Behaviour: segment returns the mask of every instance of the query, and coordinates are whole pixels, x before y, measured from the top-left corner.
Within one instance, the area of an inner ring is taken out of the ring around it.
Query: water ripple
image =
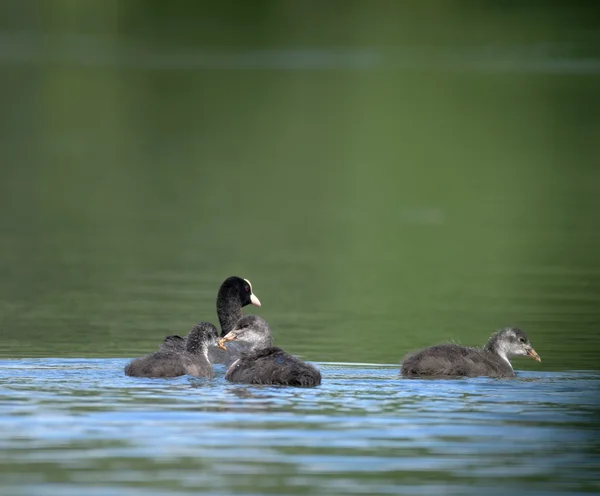
[[[597,372],[541,373],[522,372],[516,380],[467,379],[447,381],[400,379],[397,366],[321,363],[324,382],[320,388],[304,390],[276,387],[257,387],[225,383],[222,368],[218,367],[215,381],[186,377],[167,380],[134,379],[123,376],[123,359],[25,359],[0,361],[0,486],[3,494],[153,494],[215,493],[272,494],[491,494],[576,494],[600,490],[600,479],[596,470],[600,463],[598,390],[600,376]]]

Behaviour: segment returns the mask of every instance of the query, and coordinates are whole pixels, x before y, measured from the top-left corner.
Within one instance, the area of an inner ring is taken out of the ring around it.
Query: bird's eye
[[[250,287],[248,286],[246,286],[245,289],[246,292],[250,292]]]
[[[526,339],[522,337],[518,339],[520,340],[519,341],[522,343],[526,343]]]

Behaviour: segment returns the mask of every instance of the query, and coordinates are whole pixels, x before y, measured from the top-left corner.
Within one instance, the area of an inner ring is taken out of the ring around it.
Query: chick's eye
[[[521,337],[519,340],[521,343],[526,343],[526,339]]]

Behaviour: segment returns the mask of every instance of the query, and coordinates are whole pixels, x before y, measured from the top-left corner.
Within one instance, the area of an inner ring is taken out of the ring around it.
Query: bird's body
[[[167,377],[175,377],[188,374],[194,376],[210,378],[214,377],[214,372],[208,358],[208,347],[210,343],[216,345],[218,336],[217,330],[212,324],[204,322],[195,325],[190,332],[187,341],[178,336],[168,336],[163,343],[159,351],[140,358],[136,358],[125,367],[125,374],[129,376],[154,378]]]
[[[527,355],[537,360],[541,361],[524,332],[515,328],[506,328],[495,333],[483,348],[466,347],[451,343],[432,346],[407,355],[402,362],[401,374],[405,376],[462,376],[467,377],[486,376],[499,378],[516,376],[509,360],[509,356]]]
[[[225,375],[225,379],[236,383],[259,384],[275,384],[300,387],[314,387],[321,384],[321,374],[315,367],[300,360],[277,347],[271,347],[245,353],[230,366]]]
[[[140,377],[158,378],[163,377],[176,377],[184,375],[191,375],[205,377],[214,377],[214,373],[212,367],[208,363],[208,367],[197,365],[193,359],[185,354],[170,352],[163,352],[159,351],[148,356],[137,358],[130,363],[125,368],[125,374],[129,376]]]
[[[402,363],[402,374],[408,376],[420,375],[433,376],[468,376],[513,377],[514,372],[509,362],[491,352],[480,349],[461,346],[454,344],[442,344],[427,348],[407,356]]]
[[[228,348],[233,343],[246,343],[250,347],[250,351],[245,352],[231,364],[226,373],[225,379],[235,383],[280,385],[302,387],[314,387],[321,384],[321,373],[312,365],[304,362],[279,348],[272,346],[272,339],[269,326],[263,318],[253,315],[243,317],[237,324],[236,328],[220,339],[219,344],[227,343]]]

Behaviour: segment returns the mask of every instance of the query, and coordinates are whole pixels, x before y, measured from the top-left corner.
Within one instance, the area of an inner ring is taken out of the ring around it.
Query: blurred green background
[[[259,311],[272,325],[278,346],[314,361],[396,363],[411,349],[452,339],[471,345],[483,344],[494,328],[521,325],[544,360],[539,364],[519,359],[514,367],[541,370],[598,369],[600,342],[600,86],[599,37],[590,6],[575,2],[230,1],[226,2],[105,1],[9,1],[0,2],[0,357],[53,356],[134,356],[153,351],[166,333],[185,332],[198,320],[216,321],[215,298],[220,282],[231,274],[249,278],[264,306]]]

